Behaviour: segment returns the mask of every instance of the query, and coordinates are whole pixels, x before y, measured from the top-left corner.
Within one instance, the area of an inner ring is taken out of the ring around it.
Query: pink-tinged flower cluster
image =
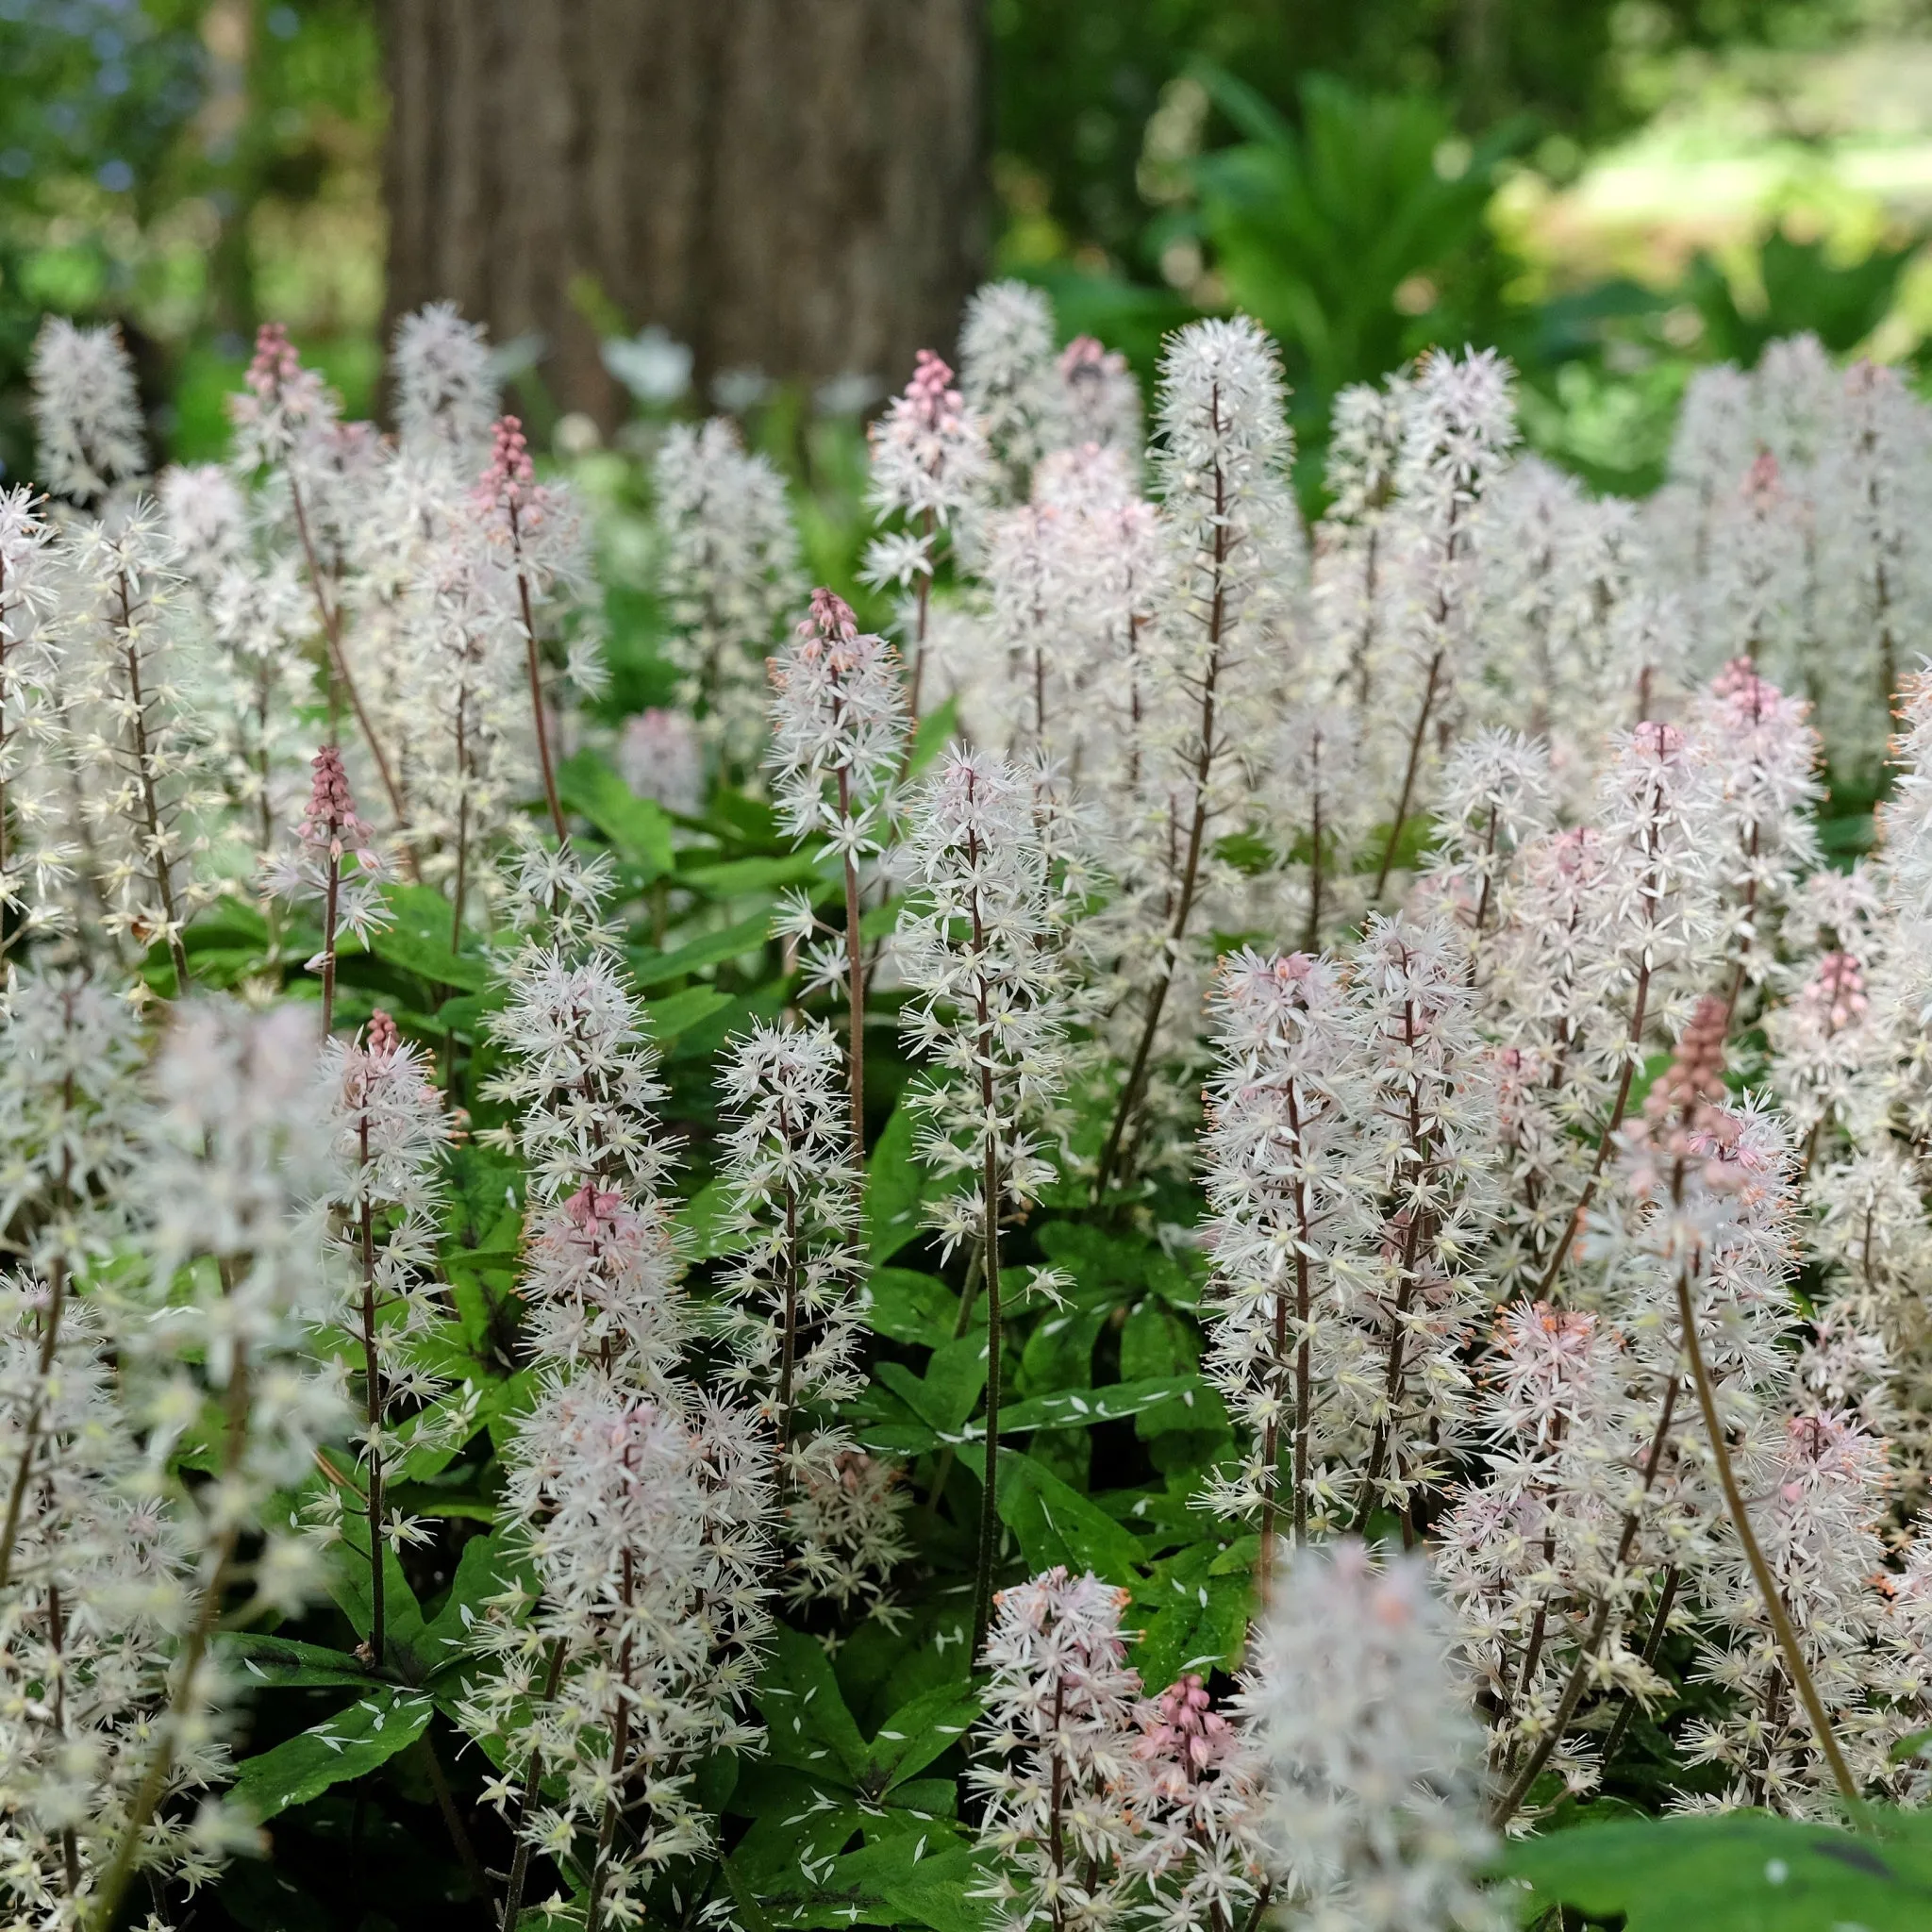
[[[530,1230],[522,1291],[531,1309],[533,1340],[541,1358],[563,1363],[591,1362],[607,1371],[622,1371],[638,1388],[662,1388],[691,1331],[677,1288],[680,1265],[669,1218],[657,1199],[647,1196],[634,1206],[619,1191],[587,1179],[575,1192],[535,1216]]]
[[[836,593],[822,588],[812,593],[809,616],[798,625],[791,643],[769,665],[773,695],[772,740],[767,758],[783,823],[794,840],[823,835],[841,857],[856,863],[878,852],[884,843],[891,793],[903,758],[908,721],[896,654],[883,639],[859,632],[853,611]]]
[[[1820,741],[1807,722],[1810,706],[1781,691],[1745,659],[1734,659],[1724,668],[1693,712],[1693,723],[1718,794],[1713,814],[1714,878],[1720,897],[1721,936],[1740,986],[1761,986],[1774,972],[1776,917],[1820,861],[1814,814],[1823,791],[1817,779]]]
[[[357,813],[341,755],[338,747],[329,743],[317,752],[312,761],[312,782],[310,794],[297,835],[312,851],[338,859],[353,849],[359,857],[375,838],[372,828]]]
[[[1002,759],[955,748],[914,805],[909,838],[913,904],[897,929],[896,963],[909,994],[900,1015],[907,1043],[933,1071],[911,1095],[920,1157],[942,1184],[927,1198],[926,1212],[948,1250],[985,1235],[988,1214],[1024,1210],[1054,1174],[1042,1130],[1053,1121],[1065,1080],[1068,971],[1031,783]],[[989,1171],[995,1181],[995,1202],[982,1197]]]
[[[762,1577],[770,1568],[768,1454],[732,1411],[675,1395],[641,1396],[621,1379],[591,1374],[551,1382],[518,1427],[507,1466],[507,1515],[541,1593],[527,1623],[503,1615],[516,1601],[500,1602],[474,1634],[492,1666],[466,1701],[463,1720],[473,1731],[500,1739],[513,1764],[541,1766],[546,1794],[510,1818],[519,1835],[537,1849],[567,1845],[578,1833],[594,1847],[589,1884],[620,1924],[634,1917],[634,1897],[668,1866],[711,1850],[714,1821],[692,1786],[696,1767],[709,1752],[750,1747],[759,1735],[742,1715],[771,1622]],[[614,1808],[625,1791],[624,1835],[614,1832]],[[492,1792],[507,1807],[513,1787],[506,1779]]]
[[[336,932],[347,932],[363,941],[391,920],[383,891],[393,874],[387,856],[376,844],[374,830],[358,813],[340,748],[330,743],[317,752],[311,762],[311,787],[292,841],[270,855],[261,867],[264,884],[273,895],[293,905],[313,905],[335,923],[325,934],[325,949],[315,957],[318,963],[334,945]]]
[[[948,527],[971,513],[991,484],[992,461],[982,428],[953,384],[953,370],[930,350],[919,351],[912,378],[872,427],[870,501],[883,514],[901,513],[917,524],[929,517],[939,527]]]
[[[534,525],[540,519],[544,498],[535,483],[535,471],[520,419],[513,415],[499,417],[491,426],[491,454],[475,485],[475,497],[480,508],[501,511]]]
[[[228,398],[228,414],[236,434],[236,462],[245,472],[292,462],[308,478],[325,460],[337,425],[337,402],[318,373],[304,365],[283,325],[269,323],[261,325],[242,391]]]
[[[1064,396],[1066,445],[1075,448],[1090,444],[1121,451],[1131,450],[1140,434],[1141,396],[1124,354],[1108,350],[1093,337],[1081,335],[1071,340],[1058,357],[1058,371]]]
[[[1128,1861],[1149,1894],[1139,1914],[1146,1924],[1178,1932],[1204,1924],[1241,1924],[1261,1904],[1270,1882],[1261,1832],[1264,1801],[1261,1761],[1247,1728],[1215,1708],[1200,1676],[1189,1674],[1140,1707],[1132,1811],[1139,1838]]]
[[[620,774],[635,794],[662,805],[669,811],[687,816],[697,815],[704,804],[706,772],[702,744],[693,721],[686,713],[651,707],[625,719],[614,752]]]
[[[1817,1689],[1861,1786],[1889,1775],[1884,1722],[1873,1707],[1886,1676],[1876,1651],[1887,1601],[1874,1584],[1885,1573],[1881,1536],[1886,1484],[1884,1445],[1848,1416],[1825,1412],[1791,1416],[1754,1457],[1751,1487],[1764,1497],[1753,1510],[1754,1528]],[[1724,1710],[1687,1724],[1683,1740],[1687,1762],[1721,1766],[1730,1780],[1725,1801],[1797,1815],[1816,1814],[1833,1791],[1808,1717],[1790,1690],[1790,1674],[1770,1632],[1759,1591],[1740,1554],[1722,1547],[1700,1593],[1719,1620],[1720,1635],[1702,1645],[1698,1675],[1730,1693]]]

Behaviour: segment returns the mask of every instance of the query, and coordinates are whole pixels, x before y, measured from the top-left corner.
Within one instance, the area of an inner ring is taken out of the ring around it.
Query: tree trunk
[[[541,336],[542,390],[558,409],[585,409],[606,425],[622,413],[620,392],[600,360],[598,321],[630,329],[658,323],[694,350],[699,379],[737,367],[811,381],[851,373],[897,386],[919,346],[947,347],[981,261],[985,138],[982,0],[384,0],[382,12],[391,106],[386,169],[391,314],[444,297],[488,325],[495,341]]]

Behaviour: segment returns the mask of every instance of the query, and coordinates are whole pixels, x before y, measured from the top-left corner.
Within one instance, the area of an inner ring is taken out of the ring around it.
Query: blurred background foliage
[[[1522,368],[1532,440],[1602,487],[1641,491],[1656,481],[1683,379],[1699,359],[1752,357],[1771,335],[1811,326],[1833,347],[1920,362],[1932,313],[1932,0],[989,0],[996,270],[1035,277],[1054,292],[1065,328],[1099,333],[1149,369],[1164,330],[1202,310],[1251,309],[1283,342],[1305,444],[1319,449],[1332,394],[1434,341],[1498,343]],[[134,348],[167,455],[196,458],[221,447],[221,406],[261,316],[284,318],[361,412],[373,408],[382,302],[382,70],[374,0],[0,0],[0,456],[10,475],[30,463],[22,374],[41,309],[119,318]],[[836,441],[799,399],[765,400],[754,433],[839,496],[858,474]]]

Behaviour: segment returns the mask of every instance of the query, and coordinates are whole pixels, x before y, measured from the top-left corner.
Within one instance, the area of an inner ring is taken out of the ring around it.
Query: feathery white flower
[[[439,460],[471,475],[488,458],[491,426],[499,412],[498,389],[483,327],[464,320],[452,303],[433,303],[398,320],[391,356],[399,441],[405,455]]]
[[[1352,1076],[1355,1044],[1344,991],[1329,962],[1300,954],[1268,959],[1245,951],[1224,964],[1212,999],[1217,1065],[1208,1088],[1208,1121],[1202,1142],[1213,1270],[1205,1303],[1211,1341],[1205,1368],[1250,1439],[1244,1467],[1212,1487],[1205,1500],[1217,1510],[1260,1515],[1265,1580],[1278,1512],[1286,1514],[1297,1542],[1336,1507],[1329,1467],[1339,1449],[1331,1427],[1341,1415],[1327,1393],[1339,1379],[1364,1374],[1361,1339],[1341,1315],[1350,1301],[1348,1240]],[[1279,1510],[1283,1448],[1289,1449],[1288,1508]]]
[[[979,1825],[980,1842],[996,1859],[993,1878],[975,1895],[991,1901],[1002,1932],[1025,1932],[1033,1926],[1096,1928],[1119,1923],[1131,1877],[1122,1867],[1135,1829],[1126,1804],[1137,1738],[1134,1718],[1141,1680],[1127,1662],[1119,1621],[1128,1593],[1090,1574],[1074,1577],[1058,1567],[999,1592],[982,1659],[991,1675],[984,1692],[985,1718],[975,1736],[971,1783],[986,1799]]]
[[[1272,1782],[1268,1824],[1277,1860],[1288,1875],[1289,1924],[1317,1932],[1470,1932],[1502,1924],[1503,1911],[1477,1889],[1473,1875],[1491,1849],[1477,1812],[1480,1786],[1478,1734],[1448,1667],[1451,1624],[1429,1590],[1422,1556],[1395,1556],[1384,1567],[1350,1538],[1328,1547],[1298,1552],[1260,1633],[1254,1674],[1245,1681],[1241,1704],[1257,1731]]]
[[[729,769],[747,768],[755,764],[765,731],[763,665],[805,588],[797,536],[782,478],[765,457],[743,451],[734,424],[716,417],[699,426],[672,425],[658,451],[653,475],[658,543],[658,586],[667,618],[666,657],[679,675],[677,704],[697,719],[704,740]]]
[[[142,414],[133,368],[117,326],[111,324],[83,329],[58,316],[46,317],[35,341],[31,366],[39,463],[46,488],[84,508],[96,508],[117,488],[138,482],[147,473]]]

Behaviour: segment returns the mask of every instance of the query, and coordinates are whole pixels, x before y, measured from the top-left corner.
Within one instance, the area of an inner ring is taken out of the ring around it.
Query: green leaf
[[[912,1699],[885,1721],[871,1745],[871,1781],[873,1789],[888,1792],[903,1785],[951,1748],[980,1714],[980,1701],[967,1682],[939,1686]]]
[[[875,1267],[870,1274],[871,1306],[868,1318],[873,1332],[897,1341],[938,1348],[954,1339],[958,1316],[958,1296],[939,1278],[915,1271],[891,1267]]]
[[[814,1777],[855,1786],[866,1772],[871,1754],[845,1704],[828,1658],[819,1641],[781,1625],[774,1631],[771,1656],[758,1699],[768,1726],[768,1756],[771,1763],[806,1772]]]
[[[1144,1688],[1151,1695],[1187,1673],[1202,1674],[1235,1662],[1245,1641],[1252,1599],[1251,1574],[1258,1544],[1252,1535],[1227,1543],[1216,1539],[1192,1543],[1157,1566],[1155,1575],[1137,1591],[1137,1607],[1152,1611],[1133,1657]]]
[[[860,925],[861,939],[868,942],[886,939],[895,931],[901,914],[907,902],[902,894],[862,911]]]
[[[349,1619],[358,1637],[368,1641],[375,1625],[366,1525],[358,1512],[362,1507],[359,1497],[350,1497],[341,1540],[330,1549],[328,1594]],[[392,1548],[383,1542],[385,1641],[414,1647],[425,1627],[421,1611]]]
[[[588,749],[574,756],[557,773],[560,802],[586,817],[613,845],[643,870],[642,885],[673,870],[675,863],[671,821],[658,804],[635,795],[613,768]]]
[[[1122,1331],[1120,1345],[1120,1372],[1124,1381],[1182,1374],[1197,1367],[1200,1344],[1188,1324],[1161,1301],[1150,1295],[1132,1309]]]
[[[645,1011],[653,1041],[661,1049],[667,1048],[680,1035],[691,1030],[724,1008],[731,1004],[731,997],[712,987],[701,985],[692,987],[646,1005]]]
[[[889,1923],[922,1925],[933,1932],[987,1932],[999,1917],[991,1901],[972,1895],[985,1888],[992,1871],[990,1859],[949,1831],[926,1837],[901,1831],[873,1839],[864,1848],[841,1858],[825,1888],[829,1893],[842,1887],[877,1893],[891,1909],[879,1917]]]
[[[1134,1580],[1142,1547],[1133,1534],[1033,1458],[1016,1450],[1000,1450],[997,1512],[1018,1537],[1028,1565],[1035,1573],[1060,1564],[1075,1574],[1090,1572],[1110,1582],[1128,1584]],[[984,1468],[980,1446],[960,1453],[960,1463],[975,1469]]]
[[[733,1225],[731,1210],[732,1190],[724,1177],[719,1176],[707,1183],[675,1214],[674,1221],[681,1232],[680,1252],[691,1260],[709,1259],[741,1251],[751,1240],[743,1230]]]
[[[432,1029],[454,1032],[467,1039],[475,1039],[483,1029],[490,1016],[504,1009],[508,1003],[509,988],[502,981],[493,981],[479,992],[460,994],[442,1002],[437,1008],[431,1023]]]
[[[924,1168],[913,1158],[914,1122],[903,1097],[876,1141],[868,1161],[865,1198],[865,1224],[869,1233],[871,1258],[875,1264],[886,1262],[916,1238],[922,1227],[922,1201],[926,1179]]]
[[[263,911],[256,905],[233,895],[223,897],[189,924],[183,931],[183,944],[192,958],[203,946],[219,947],[244,945],[259,949],[269,939],[269,925]]]
[[[435,888],[411,884],[392,884],[385,889],[384,900],[392,923],[371,935],[370,949],[375,957],[431,981],[470,992],[479,992],[490,983],[490,962],[477,951],[454,952],[450,945],[452,915],[450,904]]]
[[[744,921],[704,935],[672,951],[655,953],[634,950],[629,956],[633,980],[641,990],[728,961],[762,948],[770,936],[771,914],[762,912]]]
[[[825,1791],[796,1773],[767,1764],[757,1766],[744,1796],[757,1820],[731,1853],[740,1882],[758,1899],[774,1926],[789,1928],[842,1927],[858,1923],[891,1923],[883,1896],[837,1875],[838,1854],[862,1830],[867,1819],[857,1795]]]
[[[1112,1311],[1108,1305],[1055,1308],[1033,1325],[1022,1352],[1020,1382],[1029,1395],[1091,1387],[1095,1344]]]
[[[257,1822],[265,1822],[291,1807],[308,1802],[332,1785],[361,1778],[416,1741],[428,1723],[435,1704],[426,1696],[382,1688],[295,1737],[241,1763],[232,1790],[233,1796]]]
[[[923,1379],[902,1364],[883,1362],[876,1369],[877,1379],[910,1407],[917,1415],[943,1438],[965,1441],[965,1425],[986,1384],[988,1360],[987,1341],[983,1335],[970,1335],[947,1341],[933,1352]]]
[[[908,779],[920,775],[939,756],[957,731],[957,699],[949,697],[944,703],[919,722],[907,765]]]
[[[1893,1763],[1902,1763],[1919,1756],[1932,1746],[1932,1728],[1918,1731],[1901,1739],[1891,1746],[1888,1754],[1889,1760]]]
[[[731,1857],[726,1856],[720,1858],[720,1870],[737,1910],[737,1917],[743,1932],[773,1932],[773,1922],[768,1918],[755,1894],[745,1883],[737,1869]]]
[[[435,1617],[426,1623],[413,1648],[424,1673],[432,1674],[459,1665],[469,1657],[471,1630],[481,1615],[481,1607],[488,1598],[502,1592],[515,1579],[512,1564],[491,1535],[473,1536],[464,1545],[447,1596]]]
[[[1859,1835],[1753,1812],[1677,1817],[1574,1828],[1517,1843],[1505,1855],[1504,1871],[1529,1890],[1540,1907],[1566,1905],[1594,1919],[1622,1915],[1628,1932],[1824,1932],[1855,1925],[1866,1932],[1919,1932],[1932,1921],[1932,1822],[1924,1813],[1874,1812],[1875,1831]]]
[[[1097,1389],[1073,1390],[1030,1398],[1001,1408],[1000,1435],[1047,1428],[1082,1427],[1130,1417],[1140,1417],[1178,1405],[1185,1411],[1190,1402],[1210,1392],[1198,1375],[1190,1374],[1115,1384]],[[969,1425],[967,1435],[983,1434],[983,1423]]]
[[[243,1680],[278,1688],[343,1688],[360,1690],[370,1687],[370,1672],[355,1656],[322,1646],[254,1632],[218,1632],[214,1640],[215,1651],[226,1668],[238,1673]]]
[[[784,887],[817,884],[830,891],[831,882],[825,872],[823,857],[814,851],[774,857],[743,858],[699,866],[678,874],[678,882],[720,900],[767,893]]]

